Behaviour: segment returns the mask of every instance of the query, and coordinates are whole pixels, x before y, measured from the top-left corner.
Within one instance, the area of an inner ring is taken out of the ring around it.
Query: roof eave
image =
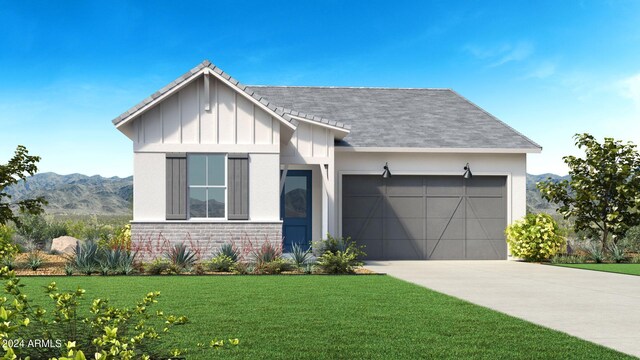
[[[537,153],[541,153],[542,149],[541,147],[535,148],[444,148],[446,147],[438,148],[404,147],[365,147],[343,146],[335,146],[335,151],[340,152],[387,152],[410,153],[480,153],[503,154],[516,154]]]

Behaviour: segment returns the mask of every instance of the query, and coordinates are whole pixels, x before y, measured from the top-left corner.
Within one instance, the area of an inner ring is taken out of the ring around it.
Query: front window
[[[225,208],[226,190],[226,156],[222,154],[207,155],[201,154],[189,155],[187,164],[188,174],[189,198],[189,216],[192,218],[225,218],[226,214]]]

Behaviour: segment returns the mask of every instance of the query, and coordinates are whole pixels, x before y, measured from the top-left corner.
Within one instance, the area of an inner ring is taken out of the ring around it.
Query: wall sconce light
[[[386,178],[390,178],[392,176],[388,166],[388,164],[386,161],[385,164],[383,168],[384,170],[382,176],[382,177],[386,179]]]
[[[463,177],[464,179],[468,179],[472,178],[472,172],[471,172],[469,163],[467,163],[464,167],[465,173],[464,171]]]

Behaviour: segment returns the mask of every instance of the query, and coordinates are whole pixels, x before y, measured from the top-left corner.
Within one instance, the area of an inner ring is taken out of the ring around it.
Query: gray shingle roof
[[[247,88],[261,95],[279,108],[293,109],[342,123],[351,125],[351,132],[341,141],[336,142],[336,146],[369,147],[469,148],[540,149],[540,146],[504,123],[450,89],[359,88],[331,87],[291,87],[269,86],[248,86]]]

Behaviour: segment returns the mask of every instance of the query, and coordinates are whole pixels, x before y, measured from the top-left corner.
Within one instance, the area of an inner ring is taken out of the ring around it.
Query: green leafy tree
[[[550,179],[538,183],[537,186],[543,197],[550,202],[558,204],[558,212],[567,219],[572,218],[574,222],[574,230],[583,232],[593,239],[600,241],[602,250],[606,250],[609,240],[616,244],[621,239],[630,227],[640,224],[640,158],[635,145],[630,142],[625,143],[606,137],[604,143],[599,143],[592,135],[584,133],[574,135],[576,146],[585,152],[584,158],[569,156],[562,157],[569,168],[570,180],[555,182]]]
[[[26,180],[27,177],[34,175],[37,171],[36,163],[41,159],[37,156],[30,156],[26,147],[19,145],[16,149],[14,156],[10,159],[8,163],[0,166],[0,224],[5,224],[11,220],[18,225],[20,224],[16,210],[22,213],[38,214],[43,211],[42,205],[46,204],[45,200],[41,197],[12,202],[12,197],[6,192],[6,188],[17,183],[21,180]]]

